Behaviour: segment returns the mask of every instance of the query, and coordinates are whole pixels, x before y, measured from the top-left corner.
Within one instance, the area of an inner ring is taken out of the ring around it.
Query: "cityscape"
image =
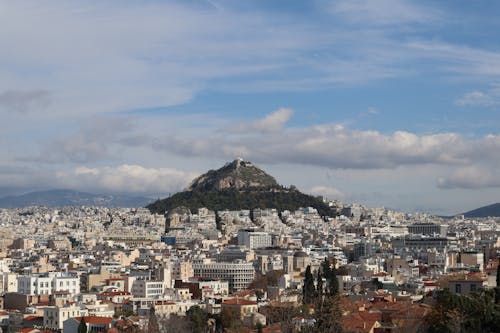
[[[445,0],[0,0],[0,333],[500,333],[500,42],[500,1]]]
[[[481,303],[477,316],[491,303],[495,312],[499,263],[499,217],[470,218],[463,215],[441,217],[420,213],[411,214],[379,207],[373,207],[314,198],[328,207],[328,215],[321,215],[315,207],[298,207],[293,210],[280,210],[270,207],[215,211],[205,207],[190,210],[186,205],[155,213],[154,203],[148,208],[109,208],[101,206],[71,206],[56,208],[38,206],[0,209],[2,236],[0,265],[1,317],[2,329],[6,332],[78,332],[83,322],[89,332],[338,332],[419,332],[456,325],[454,317],[434,319],[441,297],[469,297]],[[232,190],[294,193],[272,184],[273,178],[250,162],[237,159],[221,168],[198,177],[185,192],[213,196],[211,186],[222,194]],[[494,331],[498,318],[494,316],[480,325]],[[337,308],[324,305],[331,297]]]

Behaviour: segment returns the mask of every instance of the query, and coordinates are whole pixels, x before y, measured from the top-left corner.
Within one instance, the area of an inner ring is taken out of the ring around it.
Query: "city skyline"
[[[306,1],[244,2],[196,1],[167,1],[51,2],[21,1],[0,3],[0,46],[0,115],[2,119],[0,138],[0,195],[17,194],[41,189],[66,188],[102,193],[165,194],[181,190],[195,177],[239,156],[256,163],[285,185],[295,184],[300,190],[341,200],[410,211],[427,211],[437,214],[455,214],[499,201],[500,123],[500,46],[497,40],[499,5],[490,3],[410,1]]]

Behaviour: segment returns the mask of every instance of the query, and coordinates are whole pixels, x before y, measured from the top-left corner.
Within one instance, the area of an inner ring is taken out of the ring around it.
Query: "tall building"
[[[255,275],[255,270],[251,262],[244,262],[217,262],[197,263],[193,265],[195,276],[198,276],[213,279],[218,279],[228,281],[230,290],[239,290],[246,289],[254,279]]]
[[[415,234],[433,236],[437,236],[446,237],[447,231],[447,225],[442,225],[435,223],[415,223],[408,226],[408,230],[410,234]]]
[[[245,246],[250,249],[266,248],[272,246],[272,238],[270,234],[256,229],[240,229],[238,232],[238,245]]]

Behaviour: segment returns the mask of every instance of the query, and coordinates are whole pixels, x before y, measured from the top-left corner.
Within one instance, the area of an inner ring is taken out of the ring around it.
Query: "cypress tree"
[[[315,293],[314,278],[311,272],[311,268],[309,264],[306,269],[305,274],[303,289],[303,302],[304,304],[308,304],[312,303],[313,299]]]
[[[319,269],[317,273],[317,278],[316,289],[318,297],[322,297],[323,293],[323,277]]]
[[[497,273],[496,280],[495,297],[495,303],[499,304],[500,302],[500,257],[498,260]]]
[[[87,326],[84,318],[82,315],[77,331],[79,333],[87,333]]]
[[[148,330],[149,333],[160,333],[158,319],[155,313],[155,309],[154,306],[151,306],[149,315]]]
[[[327,282],[327,286],[326,290],[320,289],[318,287],[318,294],[315,313],[316,324],[315,322],[314,332],[321,333],[338,333],[343,332],[342,322],[341,320],[342,314],[340,306],[340,297],[338,293],[339,289],[335,266],[332,267],[326,258],[322,265],[322,274]],[[318,278],[321,276],[318,273]],[[322,281],[321,283],[321,289],[322,287]]]
[[[496,278],[496,282],[497,288],[500,288],[500,257],[498,260],[497,273]]]
[[[337,295],[339,291],[339,285],[337,277],[336,270],[335,266],[333,266],[330,271],[329,284],[329,285],[330,296]]]

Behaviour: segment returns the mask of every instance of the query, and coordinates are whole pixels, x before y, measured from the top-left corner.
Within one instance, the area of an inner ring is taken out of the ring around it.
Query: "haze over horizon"
[[[293,184],[305,192],[324,195],[332,199],[410,211],[427,211],[437,214],[454,214],[500,201],[500,44],[498,39],[500,4],[463,1],[326,1],[158,1],[47,1],[21,0],[0,3],[0,117],[0,196],[45,189],[66,188],[97,193],[120,193],[138,195],[170,194],[184,188],[194,177],[240,156],[256,164],[285,185]]]

